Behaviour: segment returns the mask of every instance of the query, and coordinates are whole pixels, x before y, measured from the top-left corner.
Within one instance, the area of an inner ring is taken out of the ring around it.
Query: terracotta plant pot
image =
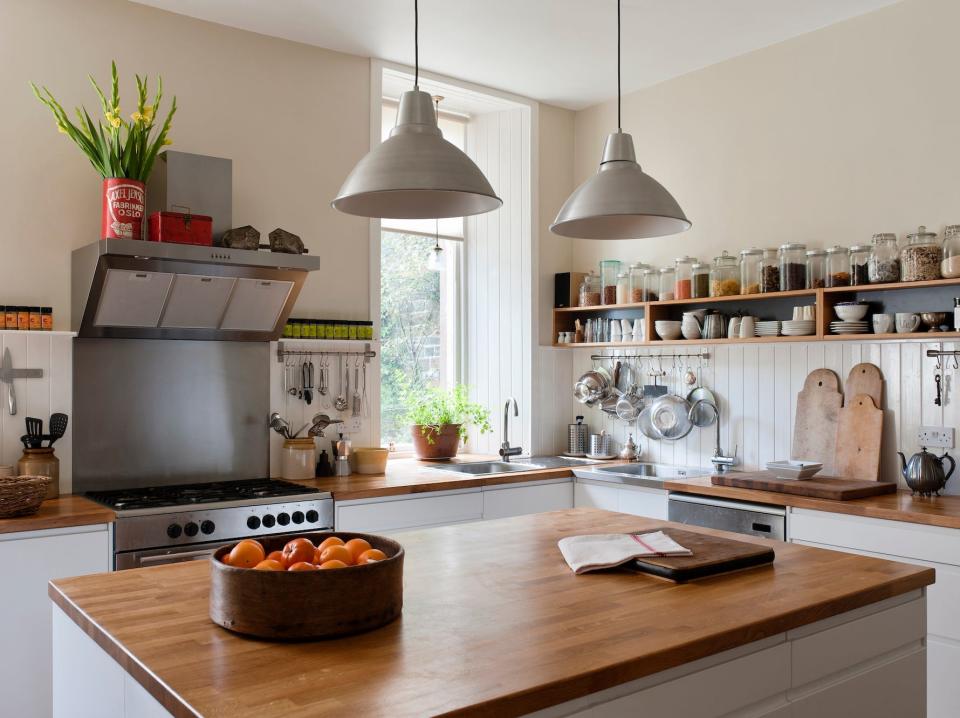
[[[415,453],[419,458],[428,459],[439,459],[454,458],[458,452],[460,441],[459,431],[461,424],[445,424],[440,426],[438,431],[436,427],[431,426],[413,425],[411,429]]]
[[[142,239],[142,228],[145,209],[145,184],[137,180],[124,178],[106,178],[102,184],[102,217],[101,238],[106,239]]]

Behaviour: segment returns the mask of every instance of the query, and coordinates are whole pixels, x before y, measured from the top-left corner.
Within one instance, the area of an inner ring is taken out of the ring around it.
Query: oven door
[[[121,570],[195,561],[208,560],[220,547],[233,543],[229,541],[217,541],[173,547],[164,547],[134,551],[116,552],[114,560],[114,570]],[[247,538],[275,538],[287,536],[291,537],[302,536],[304,532],[293,532],[285,534],[272,534],[268,536],[248,536],[237,538],[234,542]]]

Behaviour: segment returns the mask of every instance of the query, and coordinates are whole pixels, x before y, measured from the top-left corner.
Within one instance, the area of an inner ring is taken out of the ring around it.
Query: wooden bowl
[[[210,619],[215,623],[234,632],[270,639],[300,640],[342,636],[369,631],[384,626],[399,617],[402,609],[402,581],[404,550],[399,543],[383,536],[345,532],[320,532],[301,535],[317,544],[334,535],[342,539],[362,538],[387,555],[387,560],[341,569],[289,572],[255,570],[232,567],[222,562],[223,556],[230,552],[234,544],[217,549],[211,561]],[[259,538],[267,553],[281,549],[292,537]]]

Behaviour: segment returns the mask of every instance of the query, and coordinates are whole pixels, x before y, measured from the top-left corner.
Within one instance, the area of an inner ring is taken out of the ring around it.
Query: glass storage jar
[[[760,287],[761,293],[780,292],[780,276],[779,263],[777,249],[773,248],[768,248],[763,250],[761,261],[760,274]]]
[[[806,288],[806,245],[801,243],[788,243],[780,246],[778,253],[780,276],[780,285],[781,291],[801,290]]]
[[[838,287],[849,286],[851,281],[850,270],[850,252],[846,247],[835,246],[826,249],[826,281],[827,287]]]
[[[827,271],[826,266],[826,251],[821,249],[814,249],[806,251],[806,287],[809,289],[816,289],[825,287]]]
[[[659,297],[659,283],[660,281],[658,269],[650,268],[643,271],[643,289],[644,301],[658,301]]]
[[[628,272],[622,272],[617,275],[616,292],[616,304],[626,304],[630,302],[630,281]]]
[[[900,281],[901,274],[899,252],[896,234],[892,233],[875,233],[872,238],[872,247],[870,257],[868,261],[868,273],[870,283],[887,283]]]
[[[579,306],[584,307],[599,306],[602,302],[602,291],[599,276],[592,272],[585,276],[581,284],[579,292]]]
[[[941,265],[941,273],[944,278],[955,278],[960,277],[960,225],[949,225],[945,228],[942,249],[943,257]]]
[[[857,286],[869,284],[869,260],[871,252],[871,245],[855,245],[850,248],[850,285]]]
[[[676,278],[676,270],[672,267],[666,267],[660,270],[659,289],[659,300],[666,301],[676,298],[674,294]]]
[[[937,233],[929,232],[925,226],[920,226],[917,232],[907,235],[907,243],[901,250],[900,256],[901,264],[901,281],[907,282],[931,280],[941,278],[940,267],[943,256],[941,247],[937,241]]]
[[[753,294],[760,293],[760,280],[761,266],[763,255],[763,250],[755,248],[741,250],[739,263],[741,294]]]
[[[674,299],[687,299],[692,298],[692,268],[698,261],[696,258],[686,256],[675,259],[675,274]]]
[[[729,255],[725,249],[721,256],[715,257],[710,272],[710,297],[732,296],[740,294],[740,288],[739,269],[736,257]]]
[[[707,298],[710,296],[709,269],[709,264],[698,262],[692,266],[692,298]]]
[[[621,264],[620,260],[602,260],[600,263],[600,274],[602,287],[603,299],[602,303],[605,305],[616,303],[616,294],[617,276],[620,272]]]
[[[631,295],[630,302],[637,303],[645,301],[643,290],[643,281],[644,271],[651,268],[647,264],[638,262],[630,265],[630,281]]]

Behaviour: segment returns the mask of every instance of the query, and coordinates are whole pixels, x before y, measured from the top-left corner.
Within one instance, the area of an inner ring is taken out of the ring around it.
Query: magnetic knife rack
[[[278,363],[283,363],[286,357],[330,355],[353,356],[360,356],[364,357],[366,363],[377,356],[376,352],[371,349],[370,343],[364,343],[364,351],[354,351],[338,349],[287,349],[282,341],[278,342],[277,357]]]
[[[591,360],[598,361],[616,359],[629,359],[633,358],[646,359],[663,359],[686,358],[701,359],[706,360],[710,358],[709,351],[704,350],[696,353],[636,353],[636,352],[621,354],[591,354]]]

